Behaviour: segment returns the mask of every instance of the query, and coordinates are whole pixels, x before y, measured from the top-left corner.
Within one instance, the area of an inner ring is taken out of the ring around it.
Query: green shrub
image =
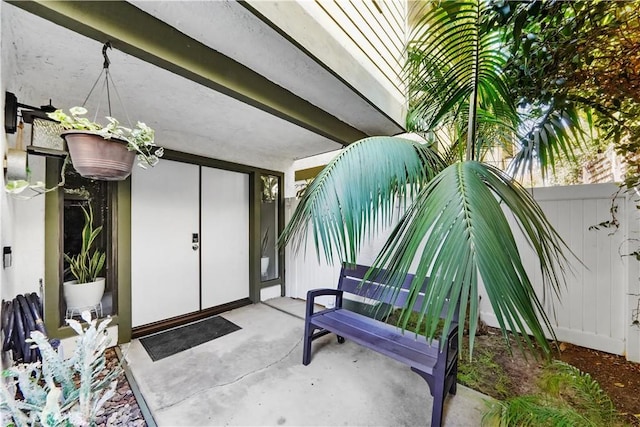
[[[97,320],[92,320],[89,312],[85,311],[82,316],[89,326],[84,330],[77,320],[67,319],[67,323],[79,335],[76,342],[76,350],[70,359],[64,361],[59,353],[54,350],[44,335],[36,331],[31,334],[31,339],[40,350],[43,362],[17,364],[3,371],[0,383],[0,418],[4,420],[12,420],[14,426],[87,426],[94,425],[97,412],[101,409],[105,402],[114,395],[118,377],[122,371],[121,366],[104,373],[106,364],[104,353],[110,341],[105,330],[112,319],[105,319],[96,327]]]

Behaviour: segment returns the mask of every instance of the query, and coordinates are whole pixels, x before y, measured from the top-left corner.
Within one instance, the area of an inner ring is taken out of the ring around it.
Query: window
[[[279,177],[272,175],[261,175],[262,190],[261,195],[260,225],[261,247],[261,280],[266,281],[279,278],[279,251],[277,250],[276,243],[279,236],[279,217]]]
[[[102,227],[102,231],[98,235],[90,250],[91,255],[97,250],[106,254],[106,259],[104,267],[98,275],[105,278],[104,293],[99,304],[83,307],[91,310],[100,317],[117,314],[116,300],[116,277],[113,259],[113,248],[115,236],[113,232],[112,219],[112,202],[115,190],[114,183],[103,181],[97,181],[81,177],[72,167],[67,167],[65,175],[66,184],[64,188],[61,237],[63,242],[62,248],[64,253],[70,256],[78,254],[82,245],[82,232],[85,222],[83,210],[91,208],[94,228]],[[60,306],[60,314],[61,326],[65,324],[64,318],[73,317],[79,318],[80,307],[69,306],[66,301],[64,287],[61,285]],[[70,270],[68,261],[61,256],[62,268],[62,283],[70,281],[75,278]]]

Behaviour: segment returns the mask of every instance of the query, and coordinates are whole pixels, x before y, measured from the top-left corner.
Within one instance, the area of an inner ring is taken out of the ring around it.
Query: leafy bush
[[[31,339],[39,349],[42,355],[42,362],[18,364],[3,371],[0,383],[0,415],[3,420],[12,420],[15,426],[85,426],[94,425],[97,412],[114,395],[118,376],[123,372],[120,365],[115,369],[104,373],[106,362],[104,352],[110,341],[105,330],[112,319],[105,319],[96,327],[97,320],[92,320],[89,311],[84,311],[81,316],[89,326],[84,330],[79,322],[73,319],[67,319],[67,323],[79,335],[76,342],[76,350],[70,359],[64,361],[59,353],[54,350],[44,335],[36,331],[31,334]]]

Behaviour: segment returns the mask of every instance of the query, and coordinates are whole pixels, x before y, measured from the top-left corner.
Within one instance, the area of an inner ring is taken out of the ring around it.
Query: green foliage
[[[510,216],[524,233],[540,260],[544,289],[557,293],[565,274],[561,267],[567,262],[561,250],[566,247],[529,193],[498,169],[473,161],[457,163],[442,170],[442,162],[430,148],[404,139],[388,137],[366,138],[349,146],[320,173],[308,188],[281,237],[281,243],[306,241],[310,223],[319,257],[321,247],[328,262],[337,254],[342,262],[355,263],[359,247],[367,236],[375,231],[374,224],[390,220],[398,199],[406,208],[406,213],[402,216],[373,264],[373,268],[383,268],[393,273],[388,282],[395,296],[414,259],[419,261],[406,307],[414,307],[421,285],[429,273],[430,283],[420,313],[420,328],[430,338],[434,338],[445,302],[451,296],[450,309],[444,324],[444,334],[448,333],[453,317],[453,308],[459,303],[459,324],[464,324],[469,306],[470,352],[478,324],[478,281],[482,278],[494,311],[503,330],[510,329],[523,335],[528,345],[533,346],[529,332],[548,355],[551,349],[543,331],[552,329],[521,262],[518,249],[505,212]],[[406,309],[400,323],[405,329],[412,311]]]
[[[42,362],[16,365],[4,371],[0,383],[0,412],[3,420],[12,420],[15,426],[82,426],[95,425],[96,415],[106,401],[114,395],[118,377],[122,371],[121,366],[104,373],[106,364],[104,352],[110,342],[106,330],[111,319],[105,319],[96,327],[97,320],[92,320],[89,312],[83,312],[82,317],[89,326],[84,330],[77,320],[69,319],[65,320],[78,335],[76,351],[70,359],[65,360],[53,349],[44,335],[36,331],[32,333],[31,338],[42,354]],[[16,398],[16,388],[18,389],[22,398]]]
[[[475,350],[472,360],[461,353],[458,362],[458,381],[464,385],[487,394],[490,394],[484,388],[484,384],[491,384],[492,387],[491,394],[500,398],[507,398],[510,394],[509,386],[511,381],[509,377],[505,372],[500,364],[495,361],[495,354],[491,351],[487,349]]]
[[[314,224],[313,235],[318,257],[322,249],[327,260],[332,263],[335,251],[339,260],[354,260],[364,238],[374,233],[376,221],[390,223],[397,201],[406,206],[418,189],[444,167],[444,163],[437,153],[429,147],[410,140],[394,137],[370,137],[350,145],[328,164],[306,189],[295,212],[279,239],[279,245],[292,241],[296,250],[307,240],[307,223]]]
[[[617,217],[618,210],[618,206],[616,202],[617,197],[621,190],[620,189],[612,196],[611,205],[609,211],[611,215],[611,219],[603,221],[595,225],[588,226],[588,231],[604,229],[608,228],[613,230],[610,234],[614,233],[618,230],[619,226],[619,221]]]
[[[419,312],[412,311],[409,316],[403,316],[403,309],[394,309],[385,319],[386,323],[401,327],[408,331],[414,332],[420,335],[426,335],[426,331],[420,330],[421,323],[421,316]],[[440,338],[444,325],[444,321],[440,318],[434,337],[436,339]]]
[[[96,250],[91,253],[91,249],[96,239],[102,230],[102,226],[93,229],[93,214],[91,204],[88,212],[83,206],[82,210],[85,218],[85,223],[82,232],[82,243],[80,252],[77,255],[71,256],[64,254],[65,259],[68,261],[71,272],[79,284],[87,283],[95,281],[105,265],[106,255],[103,251]]]
[[[262,187],[262,202],[266,202],[268,203],[272,202],[277,201],[278,195],[278,177],[271,175],[261,175]]]
[[[505,47],[509,52],[509,60],[504,72],[510,82],[510,92],[521,108],[530,114],[534,132],[544,129],[548,117],[554,116],[563,117],[564,132],[559,135],[542,135],[536,140],[523,138],[523,144],[529,144],[528,162],[535,155],[540,156],[540,163],[553,165],[561,155],[575,159],[571,144],[581,138],[589,145],[585,149],[596,152],[613,143],[616,149],[632,166],[632,176],[638,177],[636,156],[640,131],[640,80],[638,72],[640,61],[637,53],[640,42],[640,4],[637,0],[620,2],[603,0],[588,1],[540,1],[526,2],[504,1],[495,2],[498,15],[496,22],[504,28]],[[628,186],[638,179],[629,178]]]
[[[508,89],[508,83],[501,71],[507,60],[505,52],[499,49],[500,33],[489,26],[487,21],[491,8],[488,2],[468,0],[464,1],[428,3],[425,14],[417,21],[408,48],[406,74],[409,90],[409,112],[407,118],[408,129],[421,132],[438,131],[443,127],[451,128],[454,143],[466,144],[466,160],[481,159],[490,148],[510,140],[517,123],[517,114]]]
[[[624,184],[629,188],[640,181],[638,153],[640,129],[640,57],[637,53],[640,42],[640,2],[636,0],[620,2],[603,0],[583,1],[553,1],[465,0],[442,2],[421,1],[412,4],[418,17],[413,19],[413,31],[407,47],[408,56],[406,69],[409,94],[408,129],[429,133],[430,137],[441,140],[444,134],[448,135],[446,145],[460,153],[460,147],[466,145],[467,159],[482,160],[490,148],[503,147],[505,155],[512,157],[511,172],[522,175],[538,166],[544,177],[558,165],[582,162],[613,143],[618,154],[622,155],[631,167]]]
[[[611,400],[591,376],[570,365],[560,361],[554,361],[545,367],[542,377],[539,383],[540,393],[533,395],[521,396],[509,399],[503,402],[491,403],[489,408],[483,417],[483,425],[516,426],[570,426],[581,427],[618,426],[625,425],[620,415],[615,409]]]
[[[29,187],[29,182],[25,180],[9,180],[5,185],[5,190],[7,193],[14,194],[18,194],[25,190],[25,189]]]
[[[59,122],[64,129],[94,132],[106,139],[115,138],[123,140],[127,142],[127,148],[131,151],[136,151],[140,167],[146,168],[148,166],[155,166],[163,154],[163,149],[156,147],[154,139],[155,134],[153,129],[149,127],[144,123],[138,122],[134,129],[127,128],[120,125],[119,121],[112,117],[106,117],[109,123],[105,126],[91,121],[84,116],[88,111],[82,107],[73,107],[69,110],[70,115],[59,109],[52,113],[47,113],[49,117]]]
[[[482,279],[491,304],[503,331],[507,328],[522,335],[530,346],[529,332],[547,353],[551,352],[543,330],[552,330],[549,321],[517,254],[518,249],[504,210],[509,212],[529,241],[540,261],[544,287],[549,292],[558,292],[564,273],[556,267],[566,261],[560,250],[565,246],[529,193],[496,168],[477,162],[461,162],[444,169],[422,189],[397,226],[374,263],[374,267],[383,267],[405,275],[414,259],[419,259],[414,283],[422,283],[428,274],[431,278],[422,309],[424,325],[431,338],[446,300],[451,294],[451,306],[459,305],[460,324],[464,324],[469,306],[469,330],[471,351],[478,322],[478,277]],[[407,306],[412,306],[418,296],[417,291],[408,299]],[[445,324],[445,334],[449,329],[450,316]],[[506,332],[503,337],[508,341]]]
[[[491,384],[492,387],[491,394],[500,398],[505,398],[510,396],[509,386],[510,380],[500,364],[494,360],[495,355],[491,350],[483,348],[475,351],[472,360],[465,353],[464,344],[459,354],[457,379],[461,384],[489,395],[489,391],[485,389],[484,384]],[[419,330],[421,323],[421,315],[417,312],[412,312],[406,320],[403,328],[408,331],[415,332],[420,335],[426,335],[426,331]],[[385,318],[386,323],[397,326],[401,326],[403,317],[402,309],[395,309]],[[440,319],[439,323],[436,329],[435,339],[438,339],[444,326],[444,320]]]
[[[50,188],[46,188],[44,182],[38,181],[32,184],[28,181],[31,179],[31,171],[27,166],[27,180],[9,180],[5,184],[5,192],[15,199],[24,200],[28,200],[40,195],[42,195],[56,190],[65,185],[65,175],[67,166],[69,162],[68,157],[66,157],[63,163],[60,174],[60,180],[58,184]],[[27,189],[31,189],[31,194],[26,194],[23,192]]]
[[[498,3],[481,0],[414,2],[420,9],[411,41],[407,48],[406,82],[409,90],[408,128],[426,133],[427,140],[434,142],[449,139],[451,144],[442,158],[433,147],[398,138],[380,137],[367,138],[350,145],[321,172],[307,189],[280,239],[280,243],[295,242],[294,251],[307,241],[308,229],[312,231],[318,258],[322,250],[329,264],[336,257],[347,263],[355,263],[364,239],[374,234],[381,223],[391,223],[398,200],[404,213],[371,267],[389,270],[388,284],[392,295],[398,295],[402,280],[415,261],[418,265],[407,302],[399,323],[405,329],[422,284],[428,274],[430,281],[419,316],[419,329],[432,339],[436,333],[445,302],[450,298],[449,310],[443,326],[443,333],[449,333],[455,306],[459,306],[459,324],[464,324],[468,311],[471,354],[478,325],[478,286],[482,280],[506,341],[508,329],[521,334],[526,345],[534,348],[535,340],[546,355],[551,354],[545,331],[553,335],[550,322],[523,266],[511,225],[520,229],[539,260],[543,294],[560,292],[568,262],[563,252],[569,250],[529,193],[500,170],[480,162],[493,147],[505,147],[523,138],[533,142],[524,146],[529,157],[535,155],[548,165],[558,153],[571,153],[569,142],[580,135],[569,128],[580,119],[572,110],[529,109],[528,115],[521,115],[515,104],[512,89],[514,80],[505,72],[512,54],[505,42],[514,27],[509,20],[509,6],[504,13]],[[521,32],[527,22],[516,20]],[[549,148],[540,149],[542,140]]]

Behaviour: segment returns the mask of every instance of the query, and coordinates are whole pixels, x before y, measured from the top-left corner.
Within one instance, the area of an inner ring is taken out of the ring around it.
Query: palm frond
[[[545,392],[555,397],[569,399],[572,403],[580,412],[585,414],[591,419],[595,421],[597,420],[599,425],[614,425],[614,421],[618,414],[611,399],[595,380],[588,373],[580,371],[580,369],[561,361],[553,361],[544,371],[540,381],[540,388]]]
[[[625,425],[623,418],[615,409],[611,400],[596,381],[587,373],[582,372],[577,368],[566,363],[556,360],[544,367],[537,394],[513,397],[503,402],[491,402],[483,417],[483,425],[516,426],[577,426],[592,427]]]
[[[458,115],[467,109],[466,119],[473,119],[471,129],[475,133],[475,109],[480,107],[487,111],[499,112],[503,119],[493,125],[507,125],[512,129],[516,128],[517,118],[516,109],[510,98],[505,76],[501,71],[507,60],[506,54],[499,48],[500,36],[497,31],[488,29],[484,22],[489,2],[468,0],[434,4],[417,23],[414,35],[408,46],[408,60],[405,70],[409,91],[410,106],[408,116],[411,128],[418,130],[430,130],[445,122],[464,119]],[[472,134],[469,139],[477,142]]]
[[[314,242],[319,257],[321,246],[327,262],[333,262],[334,254],[342,261],[353,263],[364,238],[372,233],[379,222],[390,222],[396,201],[407,204],[410,197],[417,193],[418,189],[444,168],[444,163],[435,151],[427,146],[411,140],[395,137],[371,137],[355,142],[343,150],[309,185],[290,221],[278,241],[281,246],[293,240],[296,251],[307,240],[308,226],[312,225]]]
[[[414,282],[401,319],[407,320],[422,284],[428,275],[431,281],[421,308],[421,329],[432,339],[447,298],[451,298],[450,308],[458,305],[460,322],[464,322],[469,306],[470,351],[472,347],[478,316],[478,285],[481,278],[501,328],[521,333],[529,346],[533,345],[528,335],[529,331],[540,346],[548,353],[550,349],[545,336],[545,330],[553,335],[550,323],[521,262],[518,248],[505,212],[510,212],[539,258],[545,289],[558,292],[564,280],[563,266],[567,261],[562,252],[566,246],[533,199],[525,190],[497,168],[474,161],[467,161],[450,166],[437,175],[418,195],[391,235],[374,263],[374,268],[386,268],[399,278],[408,272],[414,259],[419,259]],[[450,310],[444,329],[446,334],[454,312]],[[391,282],[391,289],[401,285],[399,279]]]
[[[476,111],[477,116],[476,137],[474,159],[482,161],[497,148],[499,148],[511,153],[514,143],[514,139],[517,134],[517,128],[499,111],[488,109],[481,102]],[[453,125],[459,137],[459,144],[464,146],[468,138],[468,103],[464,103],[461,113]],[[495,106],[487,106],[492,108]]]
[[[531,170],[535,165],[539,167],[543,177],[547,174],[549,168],[555,170],[556,159],[561,158],[570,160],[575,159],[575,148],[580,147],[584,137],[579,114],[574,105],[568,105],[561,109],[549,108],[541,117],[530,119],[531,124],[528,130],[520,137],[519,148],[514,157],[509,169],[511,173],[523,175]]]
[[[566,427],[585,426],[596,427],[583,416],[565,404],[560,405],[554,401],[550,401],[546,396],[528,395],[511,399],[506,402],[497,401],[493,403],[489,410],[484,414],[482,424],[487,425],[532,427]]]

